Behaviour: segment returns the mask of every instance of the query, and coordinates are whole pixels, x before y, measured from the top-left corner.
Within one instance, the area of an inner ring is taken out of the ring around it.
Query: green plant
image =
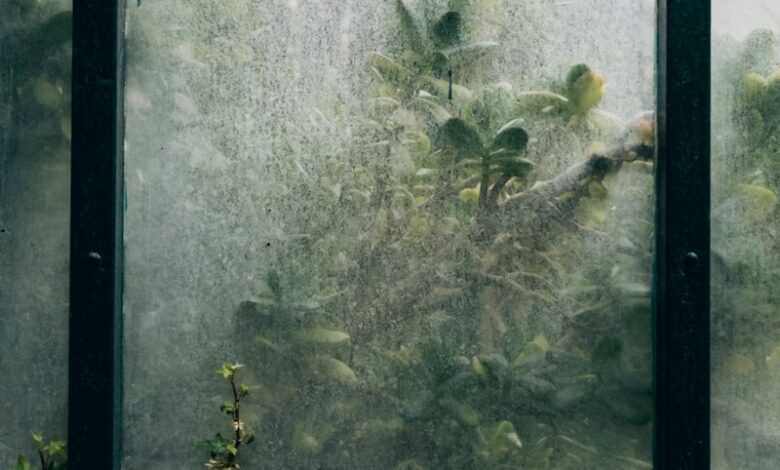
[[[67,467],[67,460],[66,445],[65,441],[53,439],[48,441],[45,440],[43,435],[38,433],[33,433],[32,438],[37,448],[39,464],[41,470],[65,470]],[[7,470],[31,470],[33,467],[29,460],[23,456],[19,456],[16,465],[8,468]]]
[[[67,188],[59,183],[67,180],[70,131],[70,103],[72,14],[64,8],[67,2],[44,0],[11,0],[3,4],[0,22],[0,54],[3,70],[0,97],[0,166],[4,175],[18,174],[15,178],[2,178],[2,226],[17,227],[19,239],[26,238],[22,227],[39,217],[49,219],[67,213],[67,202],[31,207],[19,215],[7,209],[17,204],[20,196],[17,188],[45,187],[44,192],[55,198],[67,193]],[[35,404],[35,415],[47,415],[46,423],[60,423],[64,413],[62,404],[52,397],[47,388],[61,370],[54,365],[35,378],[28,374],[30,365],[42,352],[67,351],[66,344],[51,338],[31,338],[15,362],[4,362],[0,367],[4,374],[20,377],[18,389],[4,388],[4,394],[15,394],[14,390],[25,390],[26,398]],[[42,470],[58,470],[66,468],[65,440],[45,440],[42,434],[34,433],[32,437],[37,451],[37,458],[18,457],[14,470],[37,467],[37,460]],[[31,419],[25,407],[12,407],[3,415],[4,433],[16,426],[24,426]],[[66,236],[48,233],[39,239],[40,247],[55,246]],[[39,326],[51,327],[57,314],[53,312],[51,317],[41,317]],[[52,170],[42,179],[39,172],[43,167]],[[3,439],[5,444],[15,447],[23,444]],[[17,242],[13,237],[9,240],[12,246]]]
[[[228,415],[231,419],[231,437],[224,437],[219,431],[213,439],[206,440],[202,444],[208,451],[210,457],[205,467],[212,469],[239,469],[238,458],[239,450],[244,446],[250,444],[254,441],[254,435],[247,430],[246,424],[241,415],[241,401],[249,395],[250,391],[248,386],[238,381],[238,371],[244,366],[237,363],[225,363],[217,372],[230,386],[232,399],[223,403],[220,407],[220,411]]]
[[[774,234],[778,229],[778,192],[780,188],[780,156],[778,152],[780,121],[779,103],[780,77],[777,60],[778,44],[776,31],[762,29],[751,32],[741,43],[726,37],[716,37],[713,73],[713,211],[713,312],[714,396],[744,399],[744,408],[718,405],[715,412],[716,448],[726,449],[733,461],[718,464],[745,467],[747,459],[742,460],[737,453],[743,448],[769,439],[762,430],[752,425],[773,413],[774,395],[778,384],[777,365],[777,315],[780,298],[773,290],[764,287],[778,282],[779,245]],[[745,428],[736,433],[731,425],[723,426],[724,421],[745,423]],[[761,459],[749,459],[754,468],[763,468]],[[742,391],[747,384],[750,393]]]
[[[36,128],[37,136],[49,136],[54,143],[68,144],[70,137],[70,62],[67,48],[72,38],[72,11],[52,12],[56,6],[55,2],[35,2],[25,1],[19,2],[15,27],[9,31],[0,30],[0,40],[8,42],[11,53],[7,58],[8,64],[14,70],[12,87],[15,91],[15,112],[17,119],[28,119],[37,123]]]
[[[268,451],[273,454],[286,455],[289,462],[297,462],[301,465],[313,456],[322,452],[341,426],[350,425],[344,414],[349,405],[342,400],[352,394],[359,378],[350,366],[351,338],[349,334],[335,327],[324,310],[324,305],[337,298],[314,299],[303,302],[294,300],[296,293],[288,288],[289,283],[276,271],[272,271],[266,277],[267,291],[253,300],[243,302],[240,309],[240,328],[244,333],[244,351],[249,352],[264,364],[262,368],[254,370],[254,377],[263,385],[256,393],[264,408],[256,419],[264,424],[258,431],[269,435],[280,434],[286,438],[273,440],[275,446]]]
[[[621,224],[627,217],[652,217],[648,166],[652,165],[654,124],[651,112],[626,122],[600,109],[603,77],[583,63],[572,67],[562,87],[552,84],[551,91],[515,92],[509,83],[489,83],[480,69],[500,48],[496,42],[472,42],[469,24],[479,6],[468,2],[396,1],[404,47],[389,53],[372,52],[367,59],[374,83],[360,123],[352,133],[357,142],[346,150],[321,148],[321,177],[292,182],[289,192],[278,195],[281,207],[290,207],[289,223],[306,235],[278,252],[256,298],[242,302],[238,314],[238,337],[245,360],[264,387],[258,391],[260,434],[269,437],[268,468],[627,468],[642,467],[646,448],[633,447],[648,431],[651,418],[649,267],[652,249],[651,224]],[[581,152],[581,142],[602,138],[610,144],[593,146],[586,156],[565,169],[552,166],[546,152]],[[617,250],[617,238],[628,240],[617,259],[591,257],[589,250]],[[302,194],[312,195],[304,210],[289,202]],[[568,311],[562,318],[536,317],[536,311]],[[532,143],[532,137],[545,133],[552,138]],[[583,262],[593,267],[581,276]]]

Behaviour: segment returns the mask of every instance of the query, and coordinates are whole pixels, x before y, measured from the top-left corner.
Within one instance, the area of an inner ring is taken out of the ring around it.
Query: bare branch
[[[535,198],[550,199],[568,192],[575,192],[592,180],[600,180],[609,173],[620,168],[623,162],[638,160],[646,160],[653,157],[653,148],[641,143],[627,147],[620,144],[613,147],[606,152],[591,154],[585,161],[575,164],[553,179],[538,183],[528,190],[511,196],[501,203],[502,208],[507,208],[517,205],[522,205],[525,201]]]

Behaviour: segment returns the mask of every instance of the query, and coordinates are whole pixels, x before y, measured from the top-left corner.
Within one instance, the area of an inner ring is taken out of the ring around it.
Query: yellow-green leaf
[[[313,369],[316,375],[324,379],[346,385],[353,385],[358,383],[358,378],[354,371],[345,363],[329,356],[319,356],[313,360]]]
[[[763,219],[771,214],[778,202],[778,198],[775,192],[764,186],[756,184],[745,184],[739,186],[738,190],[746,202],[749,217],[753,219]]]
[[[514,114],[518,115],[535,114],[548,114],[552,115],[563,111],[568,108],[569,102],[567,98],[559,94],[547,91],[533,91],[519,93],[515,98],[513,109]]]
[[[310,329],[304,330],[295,335],[297,340],[302,342],[320,344],[327,344],[334,345],[346,343],[350,340],[350,335],[344,332],[335,330],[330,330],[323,328],[312,328]]]
[[[443,146],[451,148],[460,158],[471,157],[481,157],[484,152],[482,141],[477,130],[462,119],[458,118],[451,118],[443,124],[439,130],[439,138],[438,143]]]
[[[296,426],[296,427],[293,433],[292,444],[295,449],[308,454],[316,454],[320,452],[322,448],[321,442],[312,434],[308,432],[301,426]]]
[[[440,405],[446,410],[459,422],[464,426],[473,427],[479,425],[480,417],[476,410],[469,405],[465,403],[457,401],[451,398],[446,398],[440,401]]]
[[[63,90],[44,78],[37,78],[33,85],[33,93],[36,101],[40,104],[49,108],[57,109],[64,103],[64,97]]]

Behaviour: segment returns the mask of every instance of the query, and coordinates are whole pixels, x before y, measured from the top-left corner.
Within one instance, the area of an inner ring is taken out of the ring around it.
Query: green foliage
[[[443,148],[450,150],[461,158],[466,158],[469,156],[479,156],[485,152],[478,131],[463,120],[459,118],[451,118],[442,125],[439,131],[439,137],[436,142]]]
[[[2,39],[8,42],[10,54],[5,58],[13,73],[8,76],[12,81],[7,88],[16,92],[15,112],[19,122],[32,123],[24,132],[37,138],[46,140],[48,149],[60,149],[68,147],[70,139],[70,83],[71,79],[69,46],[72,35],[72,11],[51,11],[55,2],[37,1],[19,1],[4,10],[12,24],[16,23],[17,30]],[[49,150],[48,156],[62,154]],[[14,14],[18,16],[14,22]]]
[[[52,16],[42,24],[34,36],[36,43],[34,46],[38,51],[45,51],[71,40],[72,36],[72,14],[69,10]]]
[[[236,363],[235,364],[225,363],[222,367],[218,372],[225,380],[232,381],[236,375],[237,371],[243,367],[243,365]]]
[[[432,34],[434,43],[439,47],[445,47],[457,45],[462,41],[463,31],[462,18],[460,13],[453,11],[449,11],[436,21],[432,28]]]
[[[33,468],[32,467],[27,459],[23,456],[19,456],[16,465],[8,468],[7,470],[30,470]]]
[[[32,439],[37,449],[39,462],[41,470],[67,470],[67,458],[66,445],[65,441],[54,439],[47,441],[41,433],[32,433]],[[29,460],[23,456],[19,456],[16,465],[5,470],[32,470],[32,466]]]
[[[5,95],[0,106],[5,109],[0,115],[0,127],[5,135],[5,143],[12,143],[0,160],[5,164],[17,158],[26,160],[23,165],[13,164],[8,168],[24,168],[27,173],[38,175],[44,167],[48,177],[57,176],[50,166],[53,160],[68,154],[70,135],[70,105],[71,57],[69,50],[72,34],[72,12],[61,10],[63,2],[40,0],[10,0],[2,3],[2,20],[0,24],[0,39],[3,43],[3,90]],[[64,440],[46,439],[43,434],[33,433],[32,439],[38,454],[34,459],[19,455],[16,464],[8,470],[32,469],[40,466],[41,470],[64,470],[67,466],[66,444]],[[52,209],[47,207],[47,217]],[[48,187],[49,181],[43,180]]]
[[[262,363],[263,367],[253,369],[255,380],[263,384],[255,394],[262,408],[252,411],[254,420],[262,424],[256,432],[275,436],[272,453],[287,455],[294,461],[301,462],[328,451],[329,439],[336,437],[333,423],[344,422],[338,416],[342,410],[335,409],[339,404],[335,394],[350,394],[359,383],[358,375],[348,363],[352,342],[352,336],[328,320],[321,301],[294,302],[295,294],[286,287],[291,284],[291,280],[285,278],[281,271],[273,271],[266,277],[267,293],[252,301],[243,302],[238,314],[242,325],[240,334],[245,350]]]
[[[204,448],[209,454],[209,459],[206,464],[207,469],[239,469],[238,461],[239,449],[246,445],[251,444],[255,439],[254,435],[248,430],[241,413],[242,400],[250,395],[250,387],[238,382],[238,373],[244,366],[238,363],[225,363],[217,372],[230,386],[232,394],[232,400],[223,403],[220,407],[220,411],[230,417],[231,437],[226,439],[220,432],[216,433],[214,438],[200,442],[199,447]]]
[[[778,50],[777,31],[755,30],[740,42],[730,38],[715,36],[713,63],[713,129],[712,160],[713,208],[712,213],[713,275],[713,393],[731,399],[735,397],[746,398],[739,407],[725,406],[715,412],[714,448],[741,449],[744,442],[759,442],[767,437],[756,429],[735,431],[724,422],[758,422],[766,417],[777,388],[776,372],[777,324],[775,320],[780,299],[768,286],[778,282],[779,249],[775,234],[778,229],[778,192],[780,188],[780,159],[778,153],[778,132],[780,124],[780,75],[777,62]],[[736,459],[732,462],[716,462],[721,465],[748,468],[746,459]],[[745,387],[751,392],[744,396]]]
[[[482,61],[500,50],[495,42],[474,40],[469,24],[479,10],[478,2],[395,0],[404,49],[368,54],[374,85],[365,102],[365,117],[352,135],[358,141],[321,166],[322,175],[294,185],[297,193],[311,195],[313,209],[291,215],[306,241],[281,250],[253,299],[242,302],[237,312],[237,346],[251,382],[264,384],[252,392],[259,407],[251,411],[269,468],[330,468],[463,469],[626,468],[623,458],[644,464],[645,448],[636,449],[652,417],[650,371],[635,364],[650,364],[649,262],[652,245],[650,224],[620,223],[645,213],[652,196],[636,190],[649,182],[638,166],[626,163],[620,178],[606,170],[555,180],[554,152],[539,139],[580,143],[604,136],[627,146],[652,143],[653,128],[644,118],[629,124],[597,108],[603,94],[603,78],[584,64],[573,67],[564,90],[516,92],[507,82],[489,83],[480,72]],[[616,246],[593,243],[590,231],[626,239],[630,256],[589,256],[590,249],[617,251]],[[230,439],[211,440],[213,453],[228,459]],[[626,192],[634,205],[623,204],[619,215],[609,208],[617,204],[613,191]],[[563,312],[563,319],[541,318],[537,312]],[[235,409],[229,401],[221,409],[230,415]],[[581,276],[583,262],[594,271]],[[226,378],[236,371],[220,370]]]
[[[585,113],[600,103],[603,95],[603,78],[599,74],[595,73],[585,64],[579,64],[572,67],[566,77],[566,87],[567,97],[572,105],[575,113],[581,114]]]

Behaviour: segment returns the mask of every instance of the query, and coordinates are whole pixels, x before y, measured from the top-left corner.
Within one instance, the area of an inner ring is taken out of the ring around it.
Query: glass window
[[[712,262],[713,446],[713,468],[755,470],[776,468],[780,453],[777,435],[780,425],[777,391],[780,384],[779,298],[776,286],[780,278],[780,255],[777,195],[780,184],[780,139],[778,132],[780,113],[780,57],[778,47],[780,36],[780,4],[767,0],[736,2],[718,0],[713,3],[713,81],[712,202],[713,258]]]
[[[53,464],[64,461],[64,440],[66,430],[69,233],[70,99],[71,18],[69,1],[45,1],[5,0],[0,15],[0,378],[0,469],[18,464],[20,458],[39,462],[38,449],[45,446],[42,457]]]
[[[474,468],[651,469],[652,392],[650,290],[653,237],[653,141],[655,10],[652,0],[559,2],[435,0],[239,0],[213,1],[172,0],[128,6],[126,114],[125,463],[127,470],[182,467],[297,469],[463,469]]]

